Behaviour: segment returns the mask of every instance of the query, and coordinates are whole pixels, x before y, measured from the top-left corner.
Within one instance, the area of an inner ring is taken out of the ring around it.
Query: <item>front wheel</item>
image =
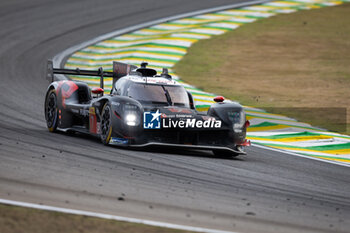
[[[101,118],[101,135],[100,135],[102,143],[106,145],[108,145],[111,138],[112,130],[112,111],[109,103],[107,102],[104,106],[102,111]]]
[[[48,92],[45,102],[45,116],[47,124],[47,126],[50,132],[55,132],[58,124],[58,112],[57,97],[55,89],[53,89]]]

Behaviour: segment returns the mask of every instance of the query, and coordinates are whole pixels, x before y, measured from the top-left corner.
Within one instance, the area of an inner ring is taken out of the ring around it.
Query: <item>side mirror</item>
[[[92,88],[91,92],[94,94],[98,94],[96,95],[103,94],[104,93],[104,89],[98,87],[98,89],[96,86],[95,88]]]
[[[223,102],[224,101],[224,97],[222,96],[216,96],[213,100],[218,103]]]

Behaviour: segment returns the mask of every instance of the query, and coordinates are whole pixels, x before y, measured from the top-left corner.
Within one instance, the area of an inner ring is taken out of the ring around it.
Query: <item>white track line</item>
[[[252,146],[255,147],[264,149],[273,151],[282,153],[291,155],[300,157],[305,158],[322,162],[333,164],[346,167],[350,167],[350,164],[340,162],[329,160],[327,160],[310,156],[300,154],[288,151],[283,150],[281,149],[273,148],[261,145],[255,144],[252,143]]]
[[[24,202],[15,201],[3,199],[0,199],[0,203],[4,204],[17,206],[37,209],[57,212],[70,214],[81,215],[106,219],[113,220],[128,222],[133,223],[143,224],[160,227],[182,230],[197,232],[212,233],[236,233],[238,232],[224,231],[205,228],[188,226],[156,221],[147,220],[135,218],[131,218],[114,215],[105,214],[87,211],[78,210],[65,208],[56,207],[52,206],[35,204]]]

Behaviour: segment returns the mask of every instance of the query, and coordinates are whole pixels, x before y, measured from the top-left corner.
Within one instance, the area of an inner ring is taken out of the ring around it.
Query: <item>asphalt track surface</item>
[[[97,139],[80,135],[71,136],[60,133],[49,133],[46,128],[43,111],[44,97],[48,83],[45,79],[45,65],[47,60],[67,48],[108,32],[148,21],[173,15],[233,3],[227,0],[174,0],[170,1],[154,0],[105,1],[81,0],[74,1],[22,0],[2,0],[0,4],[0,189],[0,198],[64,207],[187,225],[242,232],[350,232],[350,168],[253,147],[248,150],[248,155],[233,159],[214,158],[210,152],[169,150],[155,151],[135,151],[103,146]]]

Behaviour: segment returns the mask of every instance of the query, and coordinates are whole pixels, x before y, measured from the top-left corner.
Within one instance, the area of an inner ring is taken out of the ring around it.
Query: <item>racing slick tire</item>
[[[58,124],[58,110],[57,97],[55,89],[51,89],[48,93],[45,102],[45,117],[47,124],[48,130],[51,132],[55,132],[57,128]]]
[[[112,111],[111,106],[108,101],[107,101],[103,107],[101,117],[101,135],[100,133],[101,140],[103,144],[108,145],[111,138],[112,130]]]
[[[225,150],[213,150],[213,153],[216,157],[227,158],[237,157],[239,154],[231,151]]]

